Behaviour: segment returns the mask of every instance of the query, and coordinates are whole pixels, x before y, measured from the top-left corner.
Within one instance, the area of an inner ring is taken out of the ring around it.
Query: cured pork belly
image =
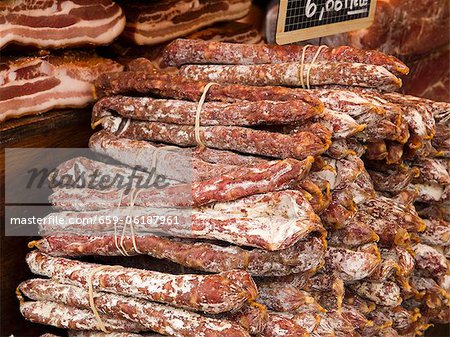
[[[186,37],[192,39],[197,39],[217,41],[223,42],[252,44],[261,43],[263,39],[262,35],[259,32],[252,24],[237,21],[225,22],[216,24],[210,27],[208,27],[200,31],[195,32]]]
[[[402,91],[409,94],[434,100],[439,101],[450,102],[450,44],[448,46],[421,59],[411,63],[411,74],[404,79],[404,85]]]
[[[177,37],[184,36],[197,30],[217,22],[233,20],[244,17],[250,9],[251,1],[247,0],[221,0],[201,1],[187,0],[179,1],[169,0],[171,1],[137,2],[131,3],[128,1],[123,1],[123,6],[127,19],[127,23],[123,36],[127,39],[139,45],[152,45],[171,40]]]
[[[0,64],[0,122],[13,118],[45,112],[55,108],[63,108],[72,107],[77,108],[85,106],[94,101],[94,82],[100,74],[121,71],[123,67],[114,61],[96,56],[90,53],[72,52],[58,56],[34,57],[15,59],[8,59]]]
[[[0,49],[11,42],[22,45],[30,45],[40,48],[58,48],[82,45],[103,45],[111,43],[123,30],[125,25],[125,17],[121,8],[110,0],[91,1],[87,0],[45,0],[41,1],[33,0],[10,0],[0,2]]]

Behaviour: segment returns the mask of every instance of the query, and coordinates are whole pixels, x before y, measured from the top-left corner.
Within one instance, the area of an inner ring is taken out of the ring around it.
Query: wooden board
[[[0,142],[2,148],[11,147],[71,147],[75,144],[80,144],[80,139],[85,139],[86,135],[93,134],[90,125],[90,115],[91,107],[79,110],[73,109],[52,111],[39,115],[10,120],[0,125]],[[75,140],[66,139],[69,137],[75,137]]]

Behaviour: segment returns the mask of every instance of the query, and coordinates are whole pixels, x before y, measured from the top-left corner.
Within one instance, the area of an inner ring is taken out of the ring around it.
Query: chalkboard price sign
[[[376,0],[280,0],[276,39],[277,44],[284,44],[355,30],[368,27],[372,23],[376,5]]]

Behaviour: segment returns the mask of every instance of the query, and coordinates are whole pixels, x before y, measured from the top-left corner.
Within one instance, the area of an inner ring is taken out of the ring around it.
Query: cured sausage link
[[[185,64],[257,64],[274,63],[297,62],[301,61],[304,47],[295,45],[283,46],[260,44],[239,44],[211,41],[177,39],[169,44],[164,50],[163,55],[164,60],[167,65],[178,66]],[[357,49],[347,46],[343,46],[335,48],[324,48],[318,56],[318,61],[354,62],[383,66],[400,74],[406,74],[410,71],[406,65],[396,58],[377,51],[369,51]],[[309,46],[305,51],[305,58],[306,62],[311,61],[318,51],[319,46]]]
[[[245,328],[252,335],[258,335],[265,329],[267,322],[268,316],[267,312],[267,308],[263,305],[254,301],[253,303],[245,305],[237,312],[232,312],[224,314],[224,318],[225,318],[234,322]]]
[[[204,335],[214,337],[246,337],[250,334],[243,328],[229,321],[206,317],[189,311],[126,296],[101,292],[94,292],[93,297],[95,306],[99,313],[141,325],[147,330],[155,331],[164,335],[170,335],[177,337],[199,336]],[[31,299],[39,301],[50,301],[60,303],[82,309],[90,309],[89,292],[85,289],[71,285],[61,284],[49,279],[32,279],[22,283],[19,288],[25,295]]]
[[[223,174],[237,168],[234,166],[253,166],[257,164],[265,163],[269,159],[247,155],[239,154],[234,152],[207,148],[186,149],[180,148],[179,152],[171,153],[170,151],[157,153],[157,160],[155,166],[158,173],[165,174],[169,177],[170,172],[179,172],[172,167],[165,171],[159,164],[162,160],[170,164],[176,165],[178,159],[176,154],[179,153],[192,159],[188,161],[192,170],[192,180],[196,181],[209,179]],[[154,153],[158,149],[155,145],[149,142],[117,137],[105,130],[101,130],[90,137],[89,147],[94,151],[112,158],[124,164],[140,170],[145,169],[149,171],[153,159]],[[186,172],[180,172],[176,175],[179,181],[186,181]],[[58,167],[58,171],[70,171],[71,167],[62,166]],[[184,180],[182,174],[182,173],[184,173]]]
[[[361,116],[363,119],[366,114],[374,118],[382,118],[387,112],[381,107],[375,105],[358,93],[352,91],[340,89],[331,89],[322,88],[318,89],[314,89],[308,90],[318,97],[324,104],[327,109],[345,113],[349,115],[362,123],[366,122],[367,118],[360,120]],[[294,91],[302,89],[286,89]]]
[[[288,63],[256,65],[187,65],[180,68],[179,73],[184,76],[191,79],[224,83],[239,83],[248,85],[263,86],[274,86],[279,85],[293,87],[300,87],[305,85],[305,78],[303,69],[309,70],[310,78],[309,82],[311,86],[333,85],[354,86],[373,88],[384,91],[394,91],[400,88],[402,83],[400,79],[383,67],[358,63],[319,63],[302,65],[298,63]]]
[[[212,313],[221,313],[242,307],[246,301],[255,299],[257,295],[256,287],[250,275],[244,271],[231,271],[214,275],[173,275],[138,269],[113,266],[109,269],[98,270],[101,265],[81,262],[64,258],[54,257],[35,251],[28,254],[26,260],[33,273],[50,277],[63,283],[67,283],[86,288],[88,287],[89,280],[91,276],[94,290],[120,294],[169,304],[178,307],[182,307]]]
[[[161,97],[198,102],[208,81],[195,81],[176,74],[166,74],[162,73],[152,74],[145,72],[132,72],[111,73],[107,73],[100,76],[96,84],[97,94],[100,97],[123,94],[139,94],[144,96],[150,94]],[[313,107],[319,112],[323,111],[324,104],[309,91],[305,90],[273,86],[257,87],[239,84],[228,84],[218,83],[217,85],[211,86],[206,95],[206,101],[236,102],[241,100],[252,101],[270,100],[271,101],[288,101],[297,100],[302,101]]]
[[[70,306],[49,301],[28,301],[20,303],[20,312],[24,318],[34,323],[49,325],[64,329],[83,330],[98,330],[98,321],[91,310],[84,309],[80,309]],[[146,331],[145,327],[138,323],[115,318],[108,316],[100,315],[105,327],[108,331],[129,332],[135,332]]]
[[[295,321],[295,316],[283,313],[269,312],[267,325],[264,331],[261,335],[263,337],[289,337],[293,336],[302,337],[309,337],[310,335],[307,330]]]
[[[207,102],[202,105],[201,116],[201,124],[207,126],[224,125],[246,126],[299,124],[319,114],[320,110],[300,100],[292,101],[278,101],[262,100],[260,101],[241,101],[232,103],[216,102]],[[103,98],[95,104],[92,114],[92,121],[94,125],[100,119],[113,114],[117,114],[123,117],[142,120],[182,125],[194,125],[198,103],[194,102],[178,100],[157,99],[146,97],[112,96]]]
[[[162,234],[183,238],[214,239],[245,246],[250,246],[272,250],[281,250],[289,247],[313,232],[325,232],[320,220],[302,192],[297,190],[284,190],[280,191],[258,194],[228,202],[216,203],[212,206],[207,205],[196,208],[160,208],[134,207],[131,216],[129,208],[107,209],[98,211],[72,212],[68,211],[49,215],[44,219],[40,227],[42,234],[47,235],[72,233],[77,234],[89,233],[91,235],[113,234],[117,229],[117,225],[121,228],[132,220],[135,232],[142,235],[149,234]],[[52,220],[58,217],[58,223]]]
[[[107,333],[96,331],[72,331],[72,330],[68,332],[69,337],[162,337],[162,335],[158,334],[141,334],[127,333],[123,333],[117,332]]]
[[[333,247],[328,247],[327,254],[325,260],[327,269],[332,270],[344,280],[349,282],[363,279],[371,275],[375,270],[381,261],[380,254],[377,245],[373,243],[368,244],[360,247],[355,251],[349,249]],[[358,268],[353,267],[358,264]]]
[[[295,244],[291,247],[284,250],[270,252],[265,250],[259,249],[246,250],[236,246],[224,247],[209,243],[181,240],[165,237],[146,235],[146,236],[135,236],[136,244],[140,252],[160,259],[164,258],[184,266],[194,269],[217,273],[233,269],[243,269],[255,276],[282,276],[317,269],[323,262],[325,247],[323,240],[312,236]],[[30,244],[45,253],[55,256],[87,256],[92,255],[119,256],[120,252],[115,244],[114,236],[49,236]],[[133,248],[132,238],[128,236],[123,239],[123,246],[128,255],[138,254]]]
[[[90,137],[89,144],[90,149],[98,153],[112,158],[122,163],[137,169],[150,171],[152,169],[151,164],[155,161],[154,170],[155,174],[163,175],[168,178],[182,182],[189,182],[208,179],[225,173],[235,169],[234,165],[208,163],[198,156],[192,154],[196,153],[190,149],[181,149],[174,151],[159,150],[157,145],[149,142],[118,137],[106,130],[101,130]]]
[[[263,281],[257,283],[260,296],[259,296],[258,300],[269,308],[279,312],[295,312],[295,310],[304,305],[311,305],[316,302],[313,297],[307,292],[295,286],[288,284],[284,284],[268,281]]]
[[[215,203],[213,207],[208,205],[193,209],[135,207],[131,217],[129,208],[107,209],[98,211],[76,212],[67,211],[55,214],[49,214],[42,222],[40,228],[43,235],[65,234],[69,233],[78,234],[102,235],[109,232],[112,236],[118,227],[126,231],[124,224],[129,224],[132,218],[135,232],[142,235],[149,234],[162,234],[184,238],[211,239],[224,241],[244,246],[251,246],[271,250],[280,250],[290,247],[313,232],[324,232],[320,219],[314,212],[312,208],[301,191],[293,190],[281,191],[255,195],[224,203]],[[57,217],[59,222],[52,221]]]
[[[66,210],[96,210],[104,208],[131,206],[156,207],[199,206],[215,202],[230,201],[256,194],[260,194],[293,187],[295,183],[301,181],[308,173],[314,160],[312,156],[302,161],[290,158],[278,161],[265,162],[249,168],[245,167],[236,167],[236,169],[218,177],[195,183],[171,185],[162,189],[153,187],[139,189],[139,194],[135,199],[129,194],[121,196],[123,189],[112,189],[108,191],[100,191],[88,188],[58,189],[50,196],[50,200],[54,207]]]
[[[314,124],[307,130],[288,135],[279,133],[232,126],[199,127],[200,137],[206,146],[226,150],[232,150],[245,153],[281,158],[288,158],[303,159],[309,156],[316,156],[326,151],[331,143],[331,131],[318,124]],[[102,123],[103,127],[111,133],[127,138],[168,143],[183,146],[196,146],[195,131],[195,126],[183,126],[154,122],[129,121],[127,127],[123,127],[121,117],[112,117]]]
[[[370,282],[360,281],[349,286],[354,292],[360,296],[370,300],[374,302],[378,305],[389,307],[395,307],[399,305],[402,301],[400,291],[400,287],[396,283],[391,281],[377,282]]]

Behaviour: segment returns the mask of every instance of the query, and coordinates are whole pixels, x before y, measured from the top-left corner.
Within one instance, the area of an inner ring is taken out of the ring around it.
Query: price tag
[[[279,44],[286,44],[334,34],[366,28],[373,22],[376,4],[376,0],[280,0],[279,12],[277,25],[276,42]]]

